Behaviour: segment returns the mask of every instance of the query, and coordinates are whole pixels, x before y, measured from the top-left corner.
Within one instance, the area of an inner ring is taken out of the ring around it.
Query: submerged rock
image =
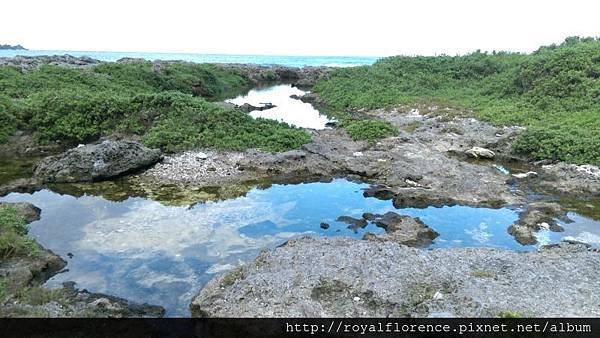
[[[265,251],[255,260],[232,272],[216,277],[206,285],[190,306],[193,316],[215,317],[435,317],[442,313],[450,317],[496,317],[507,310],[531,317],[594,317],[600,315],[600,281],[597,277],[597,267],[600,263],[600,252],[590,251],[582,245],[564,243],[535,252],[526,253],[486,248],[463,248],[424,250],[412,248],[392,242],[373,242],[340,237],[332,238],[306,238],[290,241],[272,251]]]
[[[107,140],[98,144],[90,144],[74,148],[61,155],[49,157],[43,160],[35,170],[35,174],[46,182],[79,182],[96,181],[114,177],[155,164],[162,158],[160,150],[148,148],[135,141],[119,141]]]

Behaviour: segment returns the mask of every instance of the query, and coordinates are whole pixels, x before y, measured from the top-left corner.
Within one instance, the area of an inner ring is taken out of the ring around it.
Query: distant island
[[[27,49],[20,45],[14,45],[16,46],[2,44],[1,46],[0,44],[0,50],[27,50]]]

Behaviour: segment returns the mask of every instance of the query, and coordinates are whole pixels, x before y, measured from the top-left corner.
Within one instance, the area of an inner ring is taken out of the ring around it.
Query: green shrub
[[[179,151],[196,147],[210,147],[220,149],[242,150],[248,148],[255,148],[270,151],[281,151],[296,148],[310,140],[309,134],[302,130],[272,120],[256,119],[240,111],[221,108],[203,100],[182,94],[173,93],[169,94],[150,95],[140,99],[145,109],[157,109],[162,110],[156,123],[146,134],[143,139],[144,143],[152,147],[157,147],[169,152]]]
[[[352,121],[345,125],[345,128],[349,135],[355,140],[366,140],[372,143],[378,140],[389,136],[393,136],[398,134],[398,130],[389,123],[384,121],[376,120],[362,120],[358,121]]]
[[[544,47],[529,55],[509,53],[484,53],[478,52],[464,56],[407,57],[403,56],[385,58],[370,66],[335,70],[329,79],[318,82],[314,90],[336,110],[355,108],[381,108],[399,104],[410,104],[418,102],[446,102],[455,106],[473,108],[477,117],[498,125],[523,125],[531,128],[515,142],[515,151],[538,159],[547,158],[578,163],[600,164],[597,151],[597,141],[600,137],[600,40],[591,38],[569,38],[563,44]]]
[[[8,138],[16,131],[18,122],[15,116],[9,111],[10,104],[10,99],[0,94],[0,144],[6,142]]]
[[[208,64],[132,62],[128,63],[103,63],[90,69],[77,69],[54,66],[43,66],[38,69],[23,73],[12,67],[0,67],[0,90],[7,96],[0,97],[0,142],[6,139],[19,125],[34,134],[39,142],[61,141],[72,144],[88,142],[103,136],[118,132],[142,135],[146,144],[168,151],[175,151],[197,147],[212,147],[222,149],[236,149],[257,148],[270,151],[280,151],[298,147],[310,139],[306,132],[278,122],[253,118],[240,111],[221,108],[201,97],[214,98],[247,88],[249,80],[235,71]]]

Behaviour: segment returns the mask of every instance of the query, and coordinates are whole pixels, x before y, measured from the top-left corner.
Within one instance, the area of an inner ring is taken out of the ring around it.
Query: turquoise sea
[[[63,55],[67,54],[78,57],[85,56],[104,61],[116,61],[122,58],[141,58],[149,60],[180,60],[201,63],[238,63],[268,65],[281,65],[294,67],[315,66],[348,67],[367,65],[372,64],[381,57],[363,56],[287,56],[265,55],[237,55],[215,54],[173,53],[120,52],[77,51],[55,50],[0,50],[0,57],[12,57],[18,55],[30,56],[47,55]]]

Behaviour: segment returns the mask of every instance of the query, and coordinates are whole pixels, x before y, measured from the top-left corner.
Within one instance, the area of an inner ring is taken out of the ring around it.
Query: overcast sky
[[[24,1],[5,1],[1,4],[0,43],[21,44],[30,49],[60,50],[108,51],[188,52],[203,53],[303,55],[363,55],[382,56],[402,54],[408,55],[463,54],[477,49],[488,50],[532,51],[541,45],[561,42],[567,35],[600,36],[600,0],[539,1],[531,0],[421,0],[417,1],[383,0],[299,0],[295,1],[273,0],[149,0],[139,1],[117,0],[88,1],[64,0],[28,0]]]

